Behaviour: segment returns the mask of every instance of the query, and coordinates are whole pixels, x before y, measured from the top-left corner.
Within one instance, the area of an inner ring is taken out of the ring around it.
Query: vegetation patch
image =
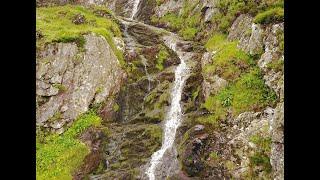
[[[273,8],[260,13],[255,16],[254,22],[256,23],[263,24],[267,24],[277,22],[283,21],[284,19],[284,9],[280,7],[275,7],[277,8]]]
[[[100,125],[101,119],[94,112],[90,111],[89,112],[79,116],[75,121],[73,125],[66,131],[62,135],[52,134],[44,136],[43,132],[37,130],[36,143],[36,178],[40,180],[57,179],[72,179],[72,174],[76,168],[80,166],[82,162],[85,157],[89,152],[89,148],[76,138],[81,134],[87,129],[92,126],[96,127]]]
[[[267,64],[267,68],[272,69],[276,72],[282,71],[283,73],[284,69],[284,60],[280,59],[278,60],[270,62],[272,63]]]
[[[255,16],[259,13],[266,11],[269,8],[279,8],[283,7],[283,0],[260,0],[262,1],[250,0],[243,1],[235,0],[221,0],[217,1],[216,7],[219,8],[219,12],[212,17],[212,23],[216,25],[217,26],[217,30],[223,33],[227,33],[233,22],[240,14],[250,14],[251,16]]]
[[[161,71],[164,69],[164,65],[163,65],[166,60],[169,56],[170,55],[166,48],[167,47],[165,47],[161,45],[160,44],[160,49],[156,57],[157,57],[157,61],[156,68]]]
[[[193,28],[191,28],[189,27],[187,28],[180,31],[179,30],[179,35],[180,33],[182,37],[186,40],[192,40],[196,35],[198,31],[198,29],[196,28],[191,27]]]
[[[53,87],[58,89],[60,93],[61,92],[62,94],[62,92],[66,92],[67,90],[67,89],[64,85],[60,84],[53,84]]]
[[[226,113],[229,107],[233,114],[235,116],[243,112],[253,110],[258,110],[268,105],[273,105],[276,101],[276,95],[270,88],[266,86],[262,78],[262,74],[258,68],[254,68],[249,72],[244,74],[234,83],[233,83],[219,92],[217,95],[208,97],[204,103],[204,107],[213,113],[218,114],[222,118],[221,113]]]
[[[157,6],[159,6],[165,2],[165,0],[156,0]]]
[[[120,108],[120,107],[116,102],[113,106],[113,110],[114,112],[118,112]]]
[[[270,174],[272,170],[272,167],[270,163],[270,159],[271,145],[272,142],[270,137],[266,138],[261,136],[262,135],[254,135],[250,137],[250,141],[257,145],[257,149],[252,156],[249,157],[250,161],[250,166],[252,169],[251,176],[255,177],[259,174],[258,173],[253,167],[259,167],[265,172],[268,174]]]
[[[247,71],[254,63],[253,59],[243,51],[237,48],[237,41],[230,42],[226,40],[225,35],[221,34],[217,34],[208,40],[205,46],[208,51],[213,51],[214,53],[213,59],[214,59],[212,64],[209,64],[203,68],[203,73],[210,74],[216,74],[225,79],[231,81],[239,77],[243,73]]]
[[[36,15],[36,30],[42,33],[42,38],[37,40],[37,46],[41,46],[48,43],[55,42],[61,42],[65,43],[70,42],[76,42],[82,51],[85,41],[82,35],[92,32],[101,35],[107,40],[109,44],[121,63],[124,64],[123,54],[117,49],[113,42],[112,38],[116,36],[117,37],[121,37],[121,32],[116,22],[111,18],[102,17],[96,14],[96,10],[101,10],[101,7],[88,9],[81,6],[77,6],[68,5],[64,6],[43,7],[37,8]],[[86,19],[85,22],[78,24],[73,23],[74,17],[80,16]],[[106,8],[105,11],[109,11]]]
[[[196,6],[199,2],[200,1],[192,1],[194,2],[185,1],[184,4],[181,15],[179,15],[176,13],[169,13],[160,18],[158,18],[155,16],[151,17],[151,21],[152,23],[161,24],[167,24],[170,30],[176,32],[186,40],[192,40],[196,35],[199,31],[200,22],[201,16],[201,12],[197,12],[193,14],[191,13],[192,11]]]

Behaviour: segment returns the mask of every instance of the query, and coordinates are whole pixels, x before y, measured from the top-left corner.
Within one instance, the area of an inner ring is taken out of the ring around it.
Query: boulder
[[[58,122],[71,121],[78,117],[80,114],[85,112],[89,109],[89,105],[100,103],[106,100],[106,97],[116,94],[120,89],[120,84],[125,77],[125,73],[121,68],[117,58],[106,40],[101,36],[97,36],[93,34],[84,35],[86,42],[84,46],[86,52],[80,52],[75,43],[62,43],[50,44],[41,51],[37,60],[36,83],[36,94],[40,97],[46,96],[48,100],[45,103],[38,105],[36,118],[38,125],[43,125],[57,113],[61,114],[57,120]]]

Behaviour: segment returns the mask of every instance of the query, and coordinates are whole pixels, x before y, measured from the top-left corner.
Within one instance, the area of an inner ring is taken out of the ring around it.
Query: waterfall
[[[132,15],[131,13],[130,19],[133,19],[138,11],[139,3],[140,5],[140,0],[133,0]]]
[[[155,180],[155,171],[157,166],[161,161],[166,151],[173,146],[177,129],[181,123],[181,119],[182,113],[180,102],[184,85],[189,73],[189,70],[185,61],[187,57],[184,52],[178,50],[176,45],[178,40],[175,36],[171,35],[173,36],[168,36],[164,37],[164,42],[165,40],[166,45],[176,52],[180,59],[181,63],[177,67],[175,71],[175,78],[174,85],[171,91],[171,105],[168,113],[165,120],[164,129],[164,136],[162,145],[160,150],[156,151],[151,158],[150,165],[146,172],[150,180]]]

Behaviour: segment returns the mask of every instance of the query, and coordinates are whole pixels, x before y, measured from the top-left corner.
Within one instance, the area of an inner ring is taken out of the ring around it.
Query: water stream
[[[132,12],[130,18],[130,19],[134,19],[134,16],[135,18],[137,11],[138,13],[138,9],[140,2],[140,0],[133,0],[133,5]]]
[[[163,142],[160,150],[156,151],[151,157],[150,166],[146,172],[150,180],[155,180],[155,171],[157,166],[161,161],[166,151],[173,146],[177,129],[180,126],[182,113],[180,102],[182,94],[183,87],[187,78],[189,73],[187,65],[185,61],[187,56],[181,51],[177,49],[177,45],[178,39],[173,36],[165,36],[164,40],[167,46],[177,53],[180,59],[181,63],[177,67],[175,71],[175,78],[174,85],[171,91],[171,96],[172,102],[168,113],[166,117],[163,131],[164,133]]]
[[[173,50],[178,56],[180,60],[180,64],[176,67],[175,72],[175,78],[171,92],[171,104],[168,112],[164,121],[163,132],[163,140],[161,148],[153,154],[150,161],[150,165],[145,172],[150,180],[155,180],[157,176],[156,174],[157,168],[162,162],[168,163],[170,168],[175,165],[169,162],[165,162],[164,157],[166,152],[172,152],[169,150],[173,150],[174,143],[177,130],[181,123],[182,119],[182,111],[180,103],[185,82],[189,75],[189,69],[186,62],[191,57],[189,52],[184,52],[177,44],[182,42],[176,34],[168,32],[168,31],[145,24],[138,22],[134,21],[134,17],[136,16],[140,2],[140,0],[132,0],[131,2],[133,3],[131,16],[127,19],[128,18],[119,17],[119,20],[123,23],[125,27],[124,32],[124,37],[126,44],[126,48],[129,52],[133,52],[137,44],[135,40],[128,32],[128,26],[133,24],[138,23],[147,27],[153,30],[158,31],[166,32],[162,38],[166,46]],[[145,71],[148,78],[149,84],[148,89],[150,92],[150,82],[149,75],[147,69],[147,60],[141,55],[142,62],[145,67]],[[164,170],[167,171],[167,169]]]

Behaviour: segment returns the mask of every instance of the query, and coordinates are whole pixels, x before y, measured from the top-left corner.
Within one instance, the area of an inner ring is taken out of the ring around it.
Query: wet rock
[[[208,139],[208,134],[200,134],[189,143],[185,146],[185,150],[183,151],[181,156],[182,162],[182,170],[183,170],[190,176],[194,176],[198,175],[198,173],[202,171],[204,167],[204,163],[201,158],[201,156],[200,156],[203,150],[203,148],[206,142],[207,137]]]
[[[136,15],[136,19],[140,21],[142,21],[147,24],[150,24],[151,22],[151,18],[154,13],[154,9],[156,6],[156,1],[145,0],[141,0],[140,3],[139,7],[140,7]]]
[[[77,25],[86,23],[86,19],[84,15],[80,14],[76,14],[73,18],[72,21],[74,24],[78,24]]]
[[[185,43],[179,42],[181,43],[177,43],[177,46],[181,48],[182,51],[187,52],[191,52],[193,49],[193,47],[191,43]]]

